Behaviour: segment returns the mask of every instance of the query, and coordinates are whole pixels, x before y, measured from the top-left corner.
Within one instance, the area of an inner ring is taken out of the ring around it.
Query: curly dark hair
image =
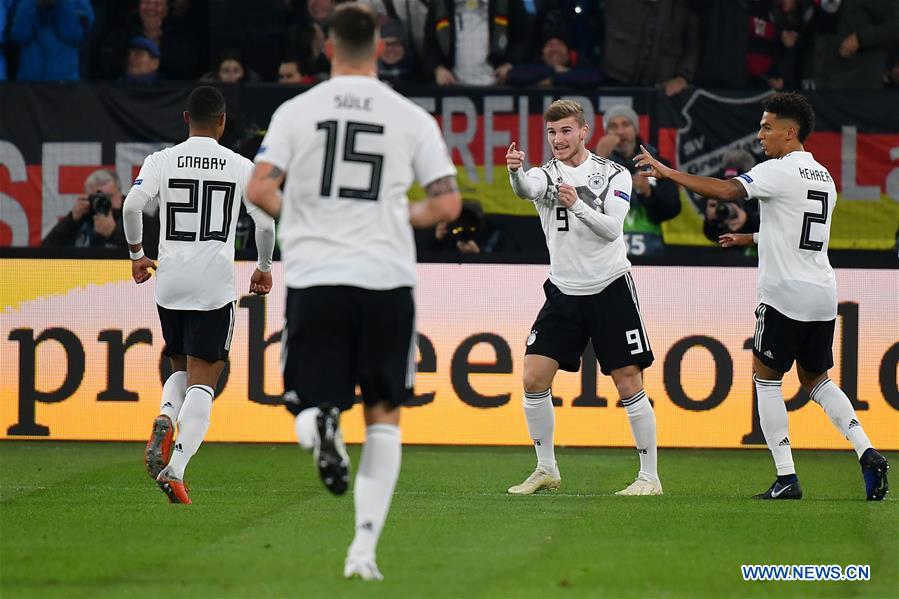
[[[803,144],[814,128],[815,122],[814,112],[810,103],[803,95],[793,92],[775,93],[761,103],[764,111],[774,114],[779,118],[785,118],[793,120],[799,125],[798,140]]]

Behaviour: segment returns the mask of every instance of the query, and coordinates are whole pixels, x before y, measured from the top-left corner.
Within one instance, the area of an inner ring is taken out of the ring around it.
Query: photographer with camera
[[[704,198],[696,195],[696,201],[704,217],[703,231],[706,238],[718,244],[719,237],[726,233],[752,233],[759,231],[759,211],[758,200],[750,198],[737,202],[720,202],[714,198]],[[719,176],[725,179],[730,179],[748,171],[757,163],[751,153],[740,149],[732,149],[725,152],[723,159],[724,166]],[[743,251],[745,248],[736,248],[735,251]]]
[[[118,175],[113,170],[99,169],[92,172],[86,179],[84,185],[85,193],[75,199],[72,210],[54,226],[42,242],[42,247],[104,247],[127,248],[122,221],[122,208],[124,200]],[[159,225],[158,216],[150,217],[144,214],[144,245],[149,254],[155,255],[159,236]]]

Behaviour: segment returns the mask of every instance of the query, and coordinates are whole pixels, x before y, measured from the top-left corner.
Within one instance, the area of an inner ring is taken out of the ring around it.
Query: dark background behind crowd
[[[606,87],[655,87],[672,97],[693,86],[717,89],[899,89],[899,0],[364,0],[379,14],[385,49],[378,64],[380,78],[391,85],[554,87],[585,90]],[[0,0],[0,81],[106,81],[148,87],[164,81],[197,81],[230,84],[268,82],[307,87],[327,78],[330,66],[323,48],[336,0]],[[603,136],[592,150],[627,167],[633,174],[634,199],[624,230],[631,255],[661,255],[665,246],[660,224],[680,214],[680,191],[674,183],[650,181],[633,173],[633,158],[641,143],[639,117],[631,108],[619,107],[603,114]],[[475,198],[468,198],[465,223],[418,234],[419,248],[462,253],[525,252],[537,250],[528,240],[542,239],[536,219],[484,214]],[[115,193],[108,210],[97,213],[88,201],[97,181],[85,181],[85,194],[44,241],[45,245],[124,246]],[[692,197],[710,241],[725,232],[750,232],[758,228],[758,206],[751,202],[723,205],[713,198]],[[720,176],[732,176],[751,167],[751,156],[733,155]]]
[[[899,0],[367,0],[382,18],[386,52],[380,63],[381,76],[387,81],[445,85],[509,85],[581,87],[614,86],[659,86],[672,95],[691,85],[715,88],[832,89],[874,89],[899,86]],[[23,80],[98,80],[149,83],[162,80],[257,81],[309,84],[327,77],[328,63],[322,48],[336,0],[0,0],[0,32],[5,60],[0,60],[0,78]]]

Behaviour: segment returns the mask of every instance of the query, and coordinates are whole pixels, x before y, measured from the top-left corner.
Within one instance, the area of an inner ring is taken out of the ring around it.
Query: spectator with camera
[[[84,194],[75,199],[72,209],[48,234],[42,242],[42,247],[100,247],[127,248],[122,221],[122,208],[124,200],[118,175],[113,170],[99,169],[92,172],[86,179],[84,185]],[[144,214],[143,223],[144,246],[148,254],[155,256],[159,235],[159,228],[158,216],[150,217]]]
[[[659,180],[639,176],[633,161],[641,145],[648,148],[652,147],[639,136],[639,117],[630,106],[618,104],[608,109],[603,116],[605,134],[597,143],[595,154],[613,161],[627,169],[632,179],[632,194],[629,211],[625,219],[623,231],[629,255],[659,255],[664,251],[661,223],[677,216],[681,208],[679,189],[676,183],[666,179]]]
[[[721,235],[728,233],[753,233],[759,231],[759,211],[758,200],[753,198],[747,198],[741,201],[720,202],[715,198],[709,198],[697,197],[697,203],[704,217],[703,230],[705,237],[717,244]],[[723,161],[724,165],[721,173],[714,176],[726,179],[730,179],[748,171],[757,163],[751,153],[740,149],[732,149],[725,152]],[[743,251],[748,248],[734,247],[734,251]]]

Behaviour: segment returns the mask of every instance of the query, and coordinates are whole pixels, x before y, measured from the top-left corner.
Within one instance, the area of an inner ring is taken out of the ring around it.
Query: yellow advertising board
[[[161,357],[163,341],[153,296],[153,280],[139,287],[131,281],[128,261],[5,259],[0,262],[0,430],[3,439],[102,440],[145,441],[158,406],[166,368]],[[420,343],[415,400],[402,413],[403,438],[406,443],[530,445],[521,406],[521,374],[525,341],[543,300],[542,287],[547,265],[481,265],[420,264],[416,311]],[[660,447],[763,447],[754,404],[749,343],[754,332],[755,268],[668,267],[644,266],[633,268],[644,318],[656,360],[645,372],[645,388],[655,404]],[[831,376],[851,397],[868,435],[879,449],[899,450],[899,275],[888,270],[841,270],[837,272],[840,306]],[[213,407],[208,441],[294,442],[292,419],[280,403],[279,353],[284,304],[280,264],[275,265],[276,290],[269,297],[240,296],[229,364]],[[555,382],[557,444],[573,446],[632,446],[632,439],[624,408],[619,406],[612,381],[599,373],[590,355],[579,373],[560,373]],[[799,391],[798,381],[792,373],[784,380],[794,448],[848,448],[848,442],[833,429],[822,410]],[[344,433],[349,443],[363,440],[362,415],[355,410],[344,416]],[[237,288],[245,290],[254,265],[241,262],[237,268]]]

